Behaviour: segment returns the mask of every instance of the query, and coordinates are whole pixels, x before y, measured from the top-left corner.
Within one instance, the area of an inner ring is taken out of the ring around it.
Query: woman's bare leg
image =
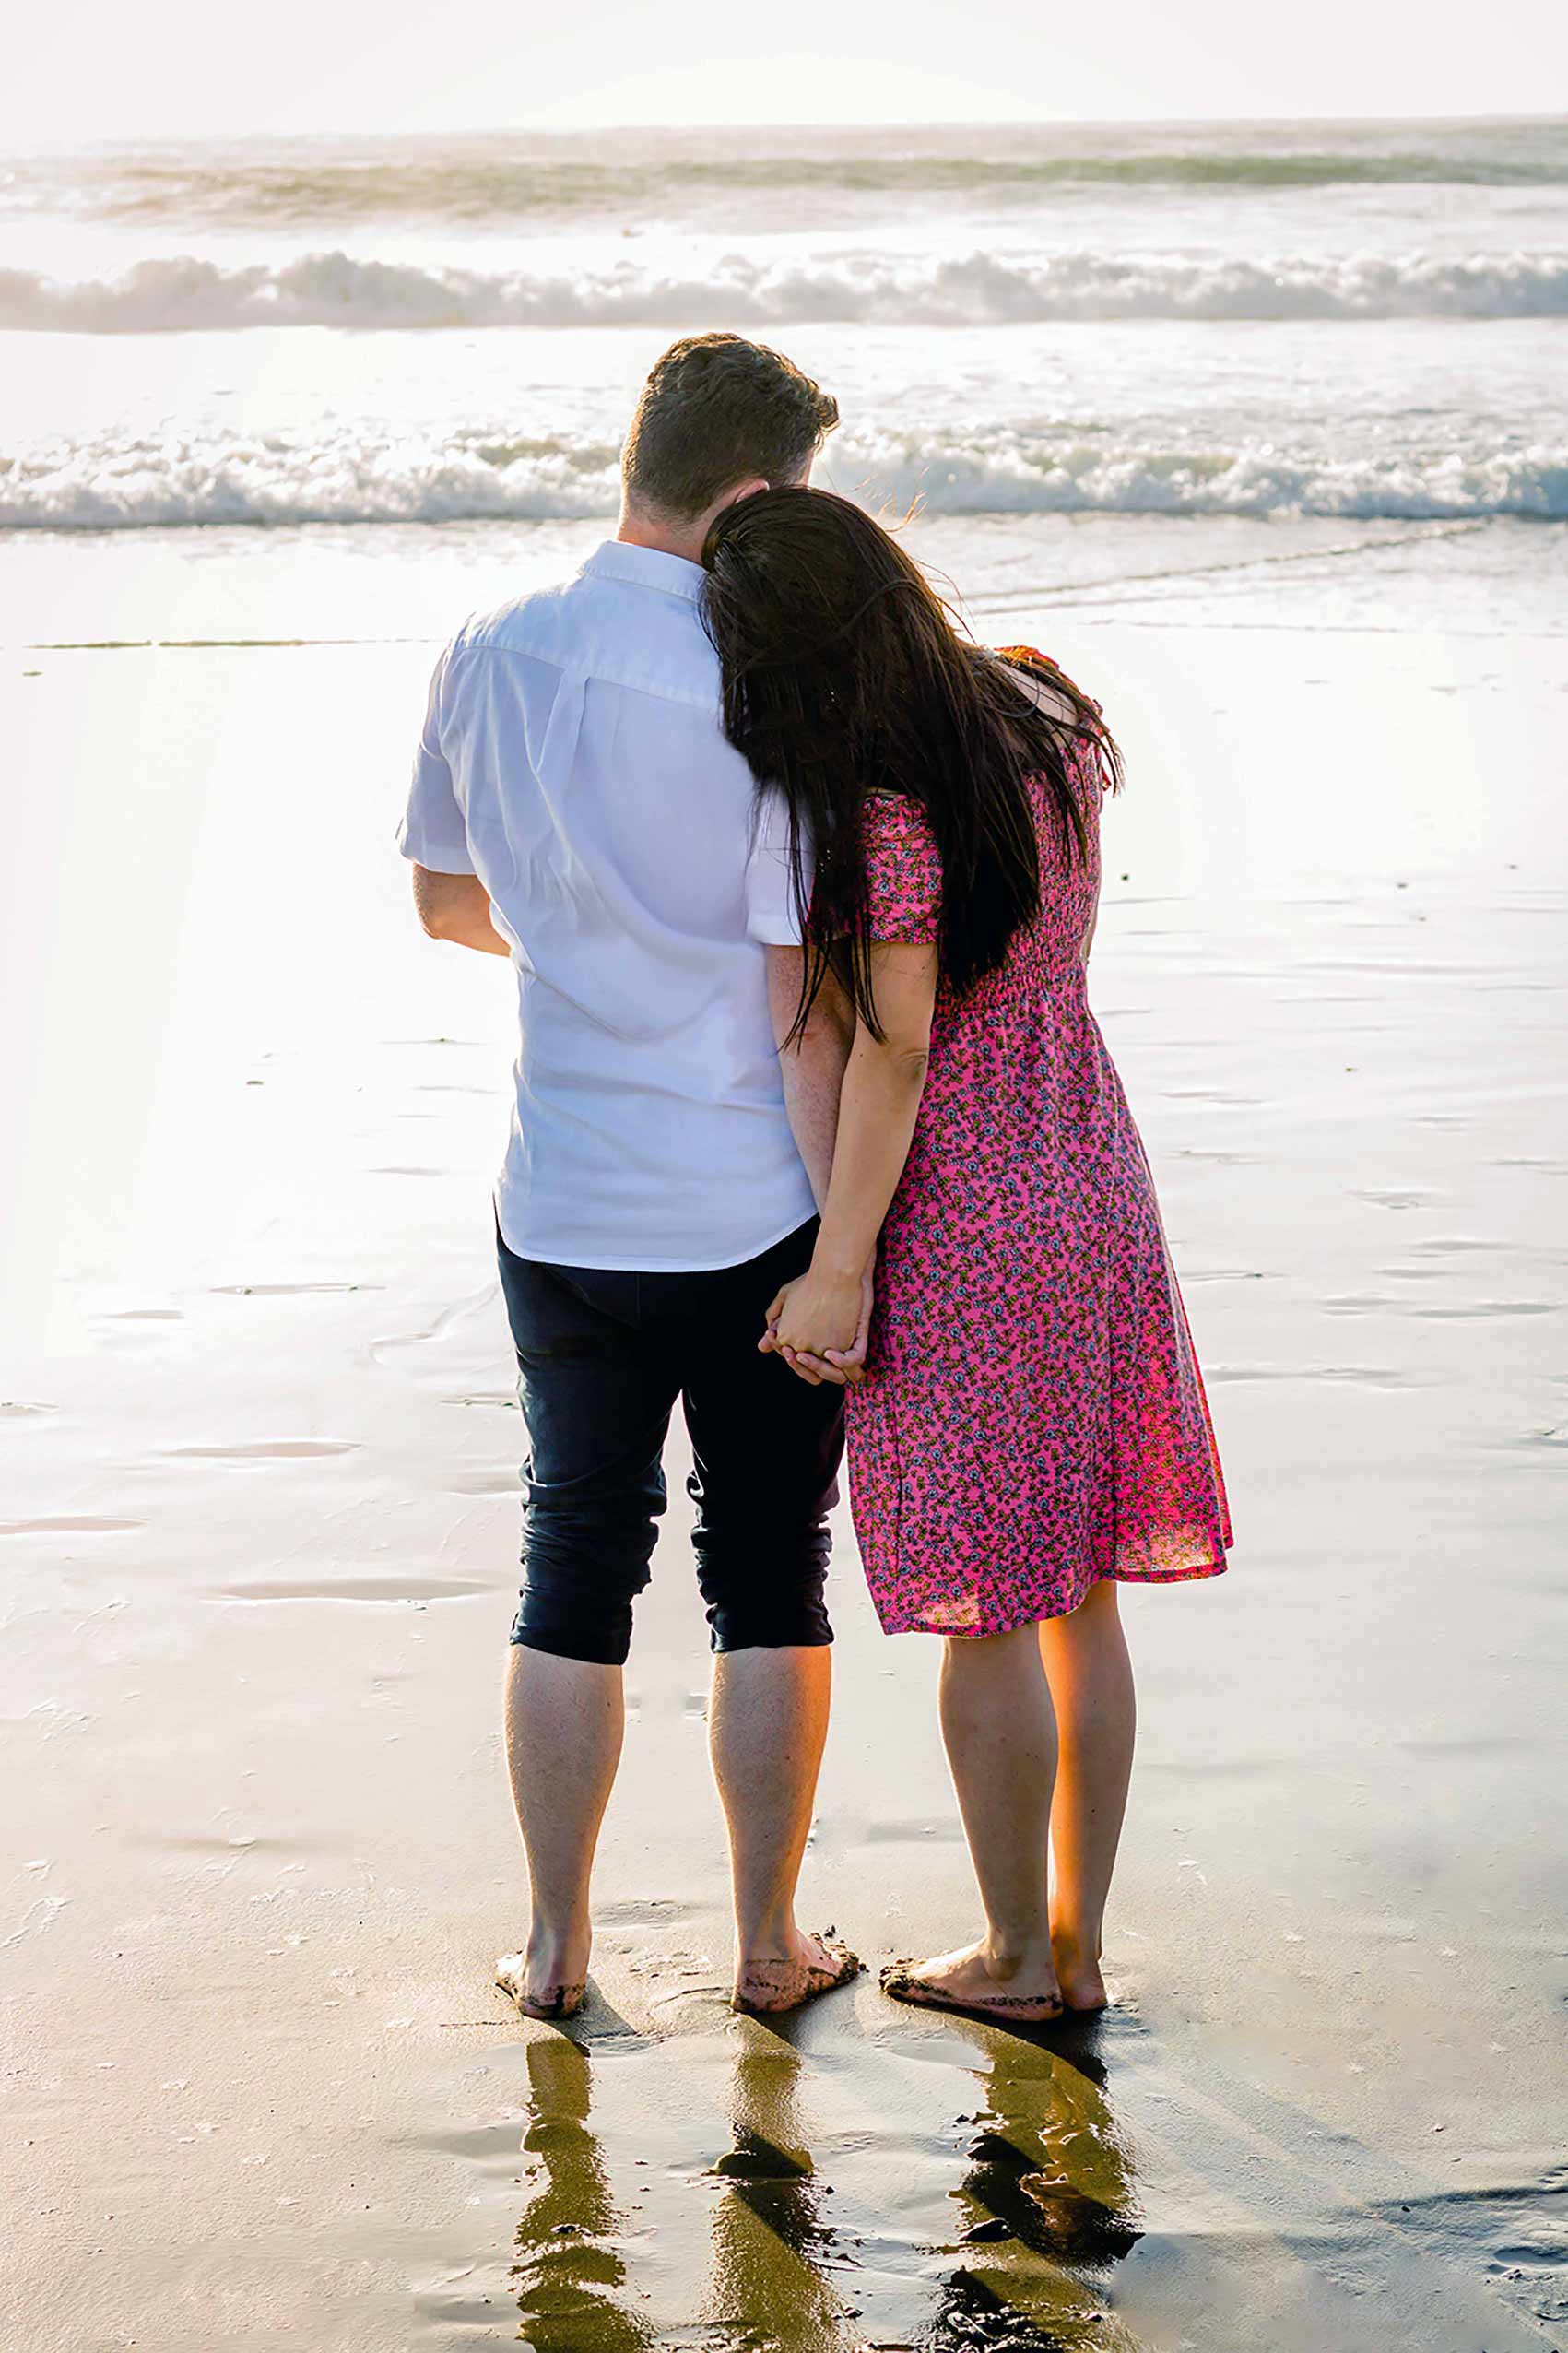
[[[1007,1635],[946,1638],[941,1672],[940,1715],[945,1744],[986,1919],[985,1933],[974,1945],[888,1974],[889,1991],[908,1992],[913,1980],[968,2006],[992,2007],[1019,2018],[1052,2016],[1060,2004],[1052,1955],[1047,1893],[1047,1852],[1056,1744],[1055,1718],[1036,1629],[1032,1625]]]
[[[1134,1751],[1137,1707],[1131,1666],[1119,1615],[1115,1583],[1107,1578],[1095,1584],[1076,1611],[1039,1626],[1039,1645],[1054,1706],[1059,1741],[1059,1761],[1050,1817],[1052,1859],[1051,1937],[1057,1976],[1068,2007],[1086,2010],[1102,2006],[1106,1997],[1100,1967],[1103,1913],[1117,1854]]]

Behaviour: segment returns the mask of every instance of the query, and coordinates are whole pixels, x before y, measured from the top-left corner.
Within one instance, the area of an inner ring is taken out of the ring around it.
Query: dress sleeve
[[[900,794],[874,792],[867,797],[863,818],[863,840],[866,861],[870,939],[888,943],[929,944],[938,940],[943,878],[940,857],[925,812],[917,803]]]

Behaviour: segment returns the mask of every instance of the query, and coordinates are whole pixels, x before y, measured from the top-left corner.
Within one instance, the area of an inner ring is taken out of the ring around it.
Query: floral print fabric
[[[939,980],[925,1088],[906,1166],[883,1229],[866,1382],[847,1393],[853,1514],[871,1594],[884,1629],[987,1636],[1074,1610],[1099,1578],[1169,1582],[1220,1573],[1232,1535],[1206,1399],[1143,1146],[1086,997],[1085,958],[1100,888],[1098,754],[1086,747],[1068,761],[1091,845],[1085,857],[1066,848],[1048,783],[1035,785],[1043,904],[1039,920],[1015,937],[1006,964],[961,1001]],[[867,850],[874,938],[925,943],[937,938],[942,872],[925,813],[903,797],[875,795],[867,805]]]

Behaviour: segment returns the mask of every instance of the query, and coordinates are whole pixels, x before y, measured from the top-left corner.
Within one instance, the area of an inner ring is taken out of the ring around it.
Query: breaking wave
[[[618,451],[609,443],[507,439],[478,432],[395,435],[360,429],[307,438],[209,430],[161,437],[62,439],[0,458],[0,527],[51,530],[194,526],[432,523],[494,518],[530,520],[606,517],[616,512]],[[1272,444],[1232,448],[1116,444],[1080,433],[1079,438],[1008,431],[970,436],[936,433],[927,441],[853,432],[836,439],[831,455],[833,483],[875,505],[902,506],[916,498],[936,514],[1125,513],[1140,514],[1440,519],[1498,516],[1568,520],[1568,446],[1504,451],[1385,450],[1356,456],[1283,452]]]
[[[1356,256],[1232,260],[1072,253],[1038,260],[980,254],[902,259],[867,253],[761,261],[736,253],[688,276],[631,262],[595,269],[505,271],[385,261],[333,251],[239,267],[192,255],[144,260],[117,275],[66,281],[25,269],[0,269],[0,328],[115,333],[296,326],[412,329],[612,325],[761,327],[806,322],[947,325],[1165,319],[1233,321],[1542,318],[1568,315],[1568,256],[1497,254],[1463,258]]]

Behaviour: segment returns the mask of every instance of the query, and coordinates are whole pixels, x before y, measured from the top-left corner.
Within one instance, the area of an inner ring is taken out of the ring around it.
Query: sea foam
[[[195,525],[403,524],[482,519],[590,518],[615,513],[618,451],[608,442],[508,439],[477,431],[390,434],[383,429],[325,429],[315,438],[206,428],[159,437],[111,435],[43,441],[0,462],[0,527],[114,529]],[[874,506],[902,510],[915,500],[933,513],[1055,513],[1433,519],[1497,516],[1568,520],[1568,444],[1506,450],[1407,449],[1350,455],[1284,451],[1270,443],[1232,447],[1116,443],[999,429],[992,433],[932,432],[929,438],[849,432],[835,438],[830,457],[833,483]]]
[[[736,252],[685,273],[636,262],[554,272],[424,265],[331,251],[239,266],[188,254],[145,259],[116,274],[66,280],[22,268],[0,269],[0,329],[116,333],[291,326],[414,329],[619,325],[673,328],[715,323],[750,329],[807,322],[943,325],[1165,319],[1231,321],[1550,318],[1568,315],[1568,255],[1501,253],[1461,257],[1356,255],[1237,259],[1072,252],[1039,259],[982,252],[906,257],[867,252],[764,258]]]

